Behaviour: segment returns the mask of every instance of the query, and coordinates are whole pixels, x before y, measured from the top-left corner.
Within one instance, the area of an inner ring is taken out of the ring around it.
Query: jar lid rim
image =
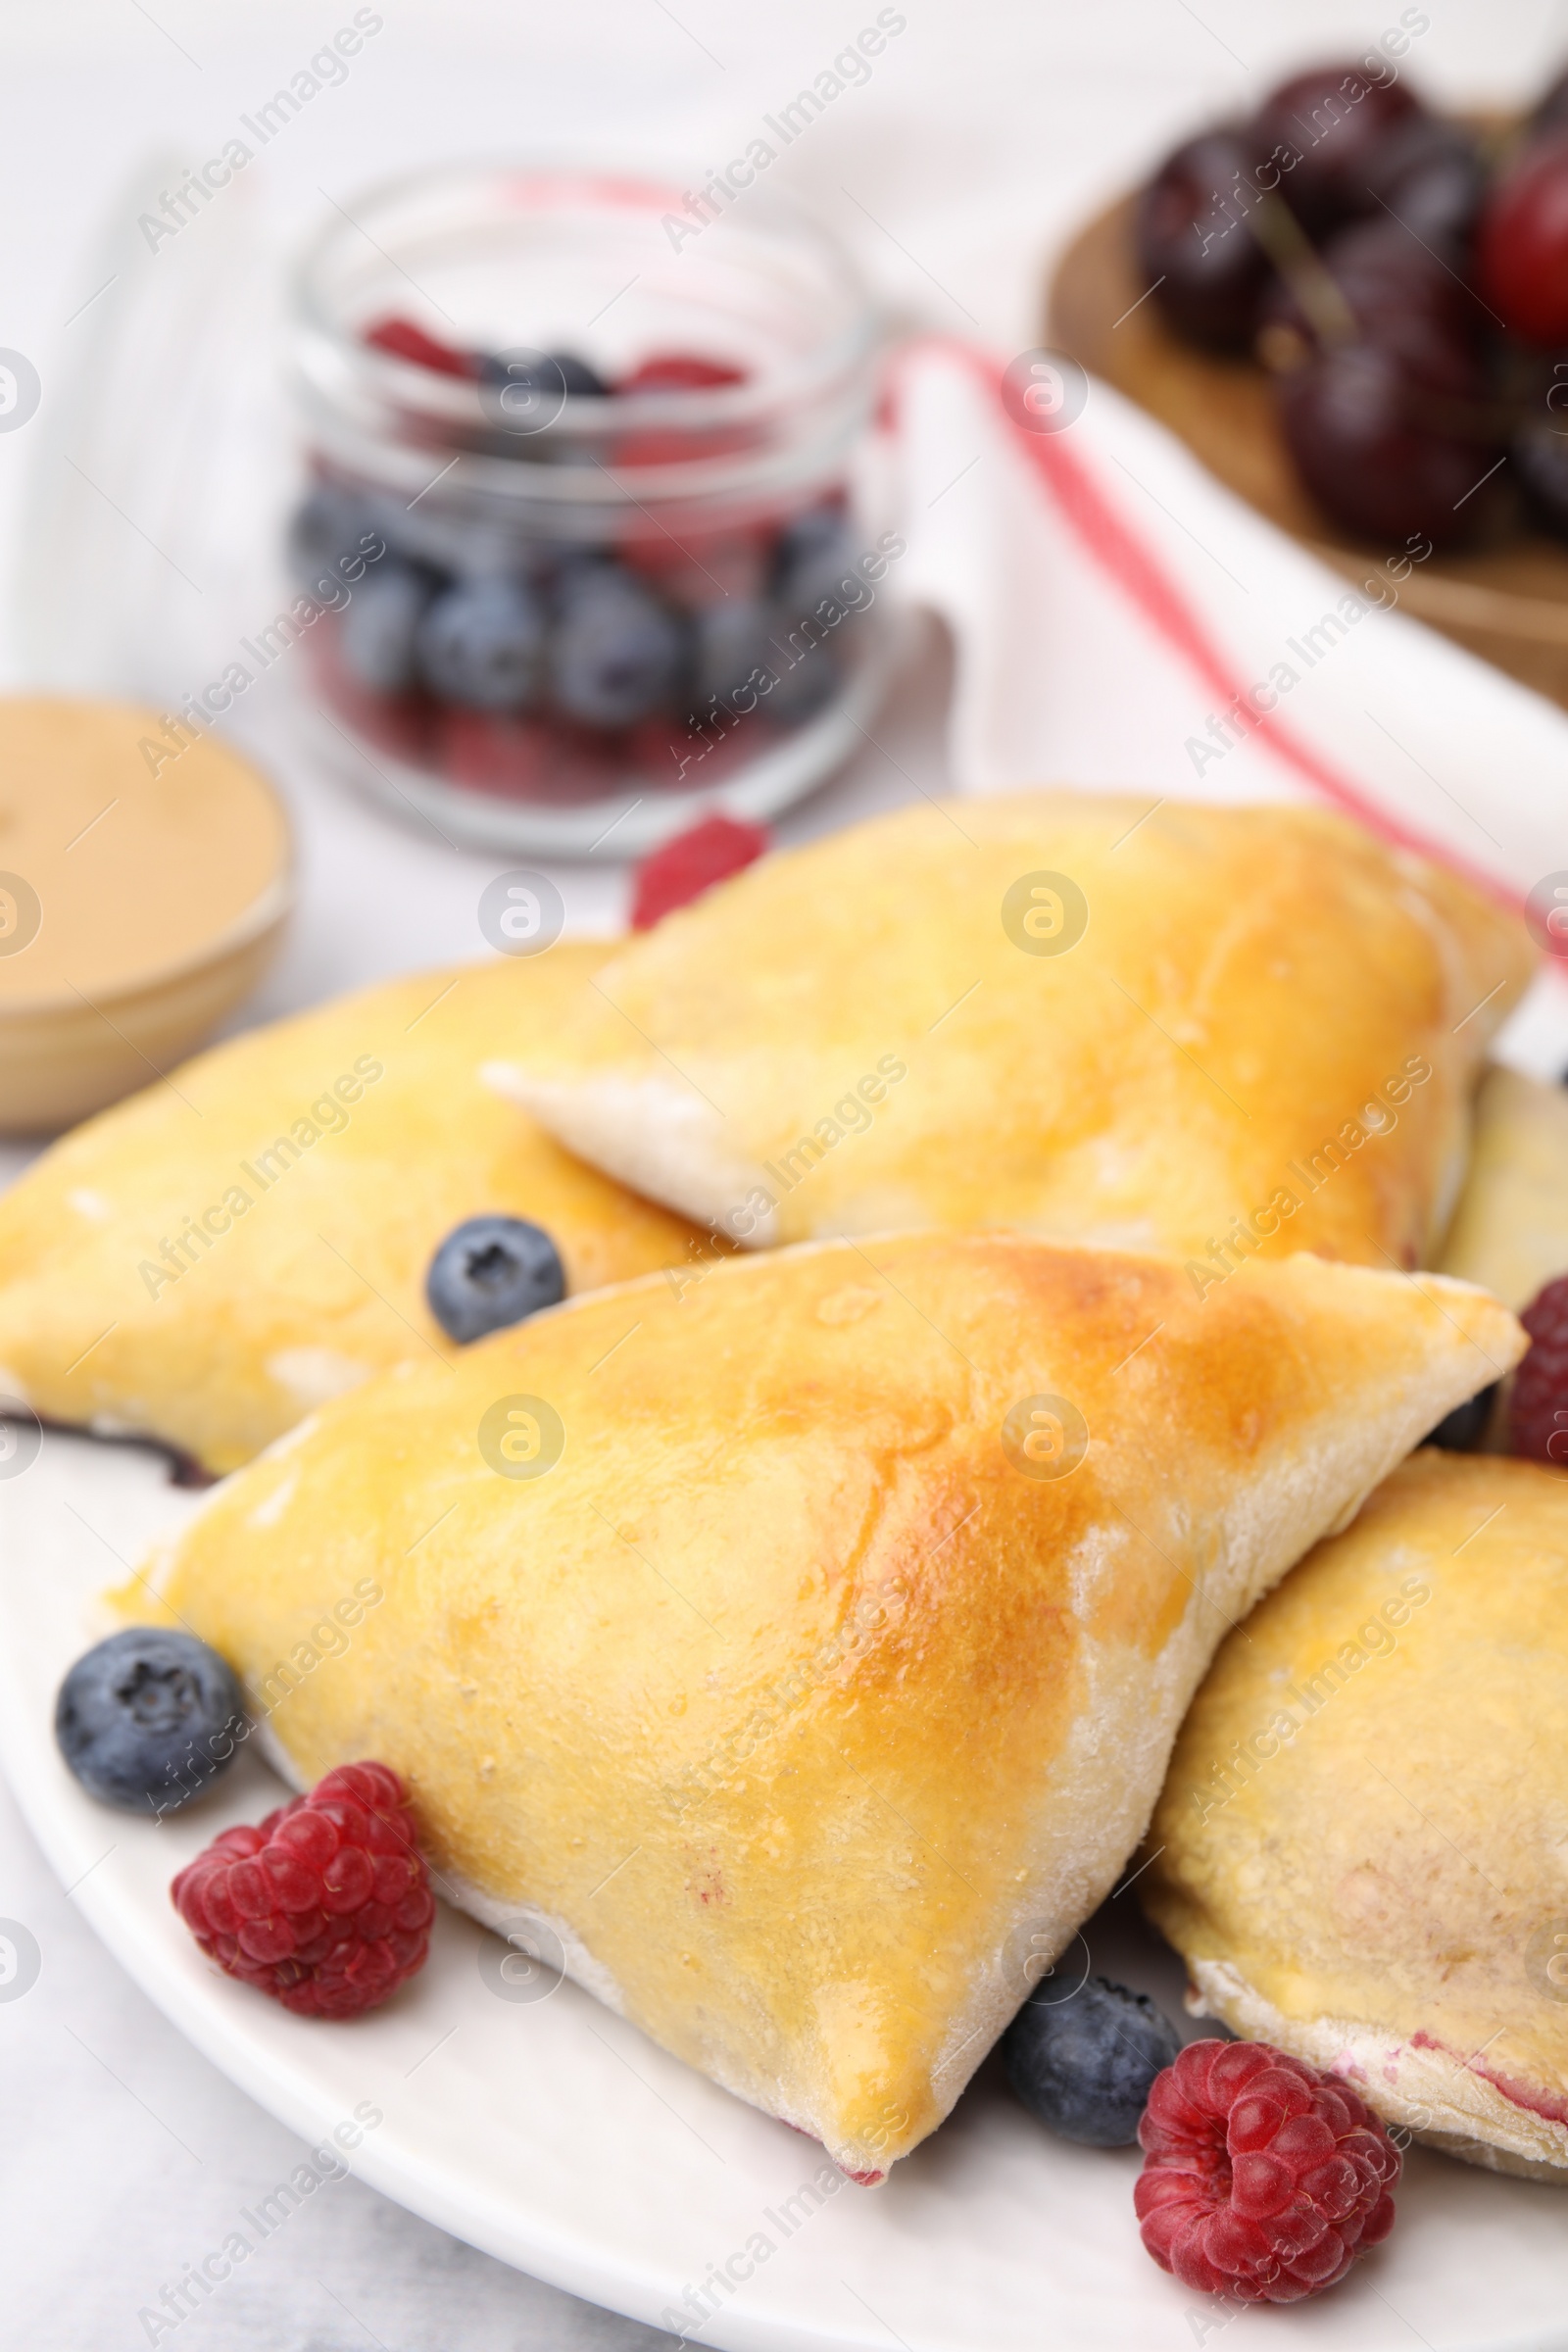
[[[309,338],[328,347],[400,411],[459,424],[484,418],[479,385],[474,379],[448,375],[368,343],[334,313],[323,278],[349,236],[369,237],[363,217],[422,196],[460,196],[464,190],[556,191],[562,201],[599,201],[641,210],[686,208],[686,197],[669,177],[604,161],[514,158],[434,167],[386,178],[364,189],[319,229],[300,253],[290,279],[295,319]],[[785,229],[811,246],[835,278],[849,316],[836,333],[795,362],[738,384],[693,388],[649,387],[601,395],[565,394],[560,416],[585,435],[625,431],[628,421],[680,430],[739,423],[859,373],[883,340],[884,324],[873,297],[851,254],[806,208],[782,190],[747,190],[746,213],[760,228]],[[705,225],[721,229],[728,215]]]

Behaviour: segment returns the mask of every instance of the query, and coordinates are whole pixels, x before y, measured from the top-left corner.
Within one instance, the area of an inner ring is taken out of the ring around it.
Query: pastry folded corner
[[[1242,1257],[1308,1250],[1355,1263],[1424,1264],[1450,1216],[1468,1157],[1470,1094],[1489,1039],[1527,985],[1537,959],[1521,922],[1466,880],[1321,810],[1282,805],[1234,808],[1052,790],[898,811],[759,863],[623,947],[553,1025],[497,1049],[494,1079],[571,1151],[747,1248],[918,1225],[1029,1231],[1051,1239],[1169,1253],[1223,1278]]]
[[[1107,1891],[1144,1830],[1183,1713],[1220,1635],[1440,1418],[1524,1345],[1511,1315],[1471,1286],[1296,1259],[1252,1266],[1204,1299],[1171,1263],[996,1235],[930,1233],[810,1246],[715,1263],[681,1292],[657,1277],[587,1296],[444,1361],[406,1365],[335,1402],[216,1492],[149,1571],[171,1606],[236,1666],[261,1728],[301,1784],[358,1756],[388,1762],[411,1786],[438,1888],[489,1920],[550,1925],[565,1968],[670,2050],[755,2105],[819,2137],[846,2172],[877,2178],[938,2125],[1037,1977]]]

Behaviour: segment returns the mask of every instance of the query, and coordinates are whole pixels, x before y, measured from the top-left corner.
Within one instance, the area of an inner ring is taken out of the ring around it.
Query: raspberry
[[[434,1906],[404,1786],[396,1774],[380,1763],[361,1762],[330,1771],[311,1792],[273,1811],[258,1826],[226,1830],[172,1882],[172,1898],[203,1949],[224,1972],[270,1994],[298,2014],[347,2018],[381,2004],[424,1964]]]
[[[1190,2043],[1153,2082],[1139,2132],[1147,2163],[1134,2190],[1143,2242],[1155,2261],[1190,2288],[1255,2302],[1288,2303],[1320,2292],[1343,2277],[1360,2251],[1386,2237],[1396,2216],[1391,2192],[1401,2160],[1381,2124],[1347,2083],[1268,2045],[1206,2040]]]
[[[1547,1282],[1520,1317],[1533,1343],[1515,1373],[1509,1406],[1511,1451],[1518,1455],[1557,1464],[1568,1463],[1568,1275]]]
[[[616,385],[617,392],[704,390],[736,386],[747,381],[744,372],[729,365],[695,355],[669,353],[650,356]]]
[[[432,336],[415,322],[396,316],[388,316],[365,330],[363,340],[368,345],[434,372],[471,379],[478,371],[470,355],[453,349]]]
[[[717,883],[744,869],[766,850],[768,838],[763,828],[717,814],[703,819],[654,853],[638,867],[631,924],[633,930],[649,929],[667,913],[698,899]]]

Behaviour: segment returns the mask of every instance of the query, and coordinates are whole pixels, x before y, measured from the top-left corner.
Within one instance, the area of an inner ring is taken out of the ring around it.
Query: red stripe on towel
[[[929,336],[913,349],[946,353],[965,367],[999,408],[1020,452],[1026,457],[1084,548],[1170,648],[1189,665],[1225,708],[1240,703],[1269,749],[1310,788],[1383,839],[1459,872],[1477,888],[1522,917],[1525,900],[1511,887],[1448,847],[1391,816],[1370,793],[1314,751],[1275,711],[1257,712],[1247,701],[1247,683],[1236,676],[1189,599],[1152,549],[1113,505],[1063,435],[1032,432],[1009,414],[1001,394],[1002,369],[985,352],[956,339]]]

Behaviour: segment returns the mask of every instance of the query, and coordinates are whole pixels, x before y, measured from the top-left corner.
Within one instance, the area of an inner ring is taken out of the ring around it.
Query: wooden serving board
[[[1348,576],[1360,579],[1391,551],[1341,532],[1300,484],[1277,424],[1271,379],[1251,359],[1215,357],[1184,343],[1166,325],[1139,270],[1132,231],[1137,197],[1123,198],[1089,223],[1065,252],[1050,289],[1046,340],[1150,412],[1179,436],[1223,483]],[[1401,608],[1558,703],[1568,708],[1568,545],[1522,530],[1499,543],[1459,554],[1436,555],[1417,566],[1400,585]]]

